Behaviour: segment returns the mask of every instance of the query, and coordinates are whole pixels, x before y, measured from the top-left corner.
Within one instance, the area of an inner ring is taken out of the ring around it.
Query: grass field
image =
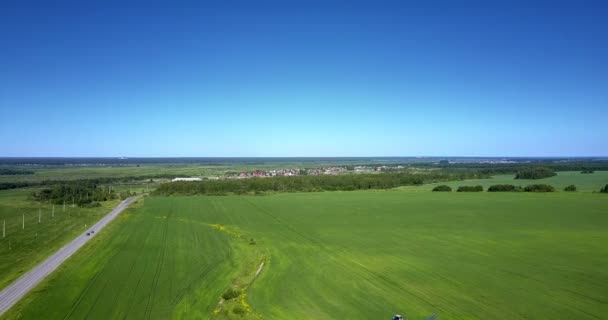
[[[55,206],[54,215],[51,205],[38,203],[29,199],[32,189],[0,190],[0,228],[5,228],[5,236],[0,235],[0,288],[4,287],[34,266],[85,230],[85,225],[91,225],[108,212],[119,202],[119,200],[104,202],[101,207],[93,208],[72,208],[68,203],[65,209],[60,205]],[[25,218],[25,228],[23,228],[23,218]]]
[[[499,175],[486,179],[476,179],[460,181],[455,181],[427,184],[420,186],[409,186],[401,187],[401,189],[411,191],[427,191],[438,185],[447,185],[451,186],[454,192],[460,186],[467,185],[469,186],[482,185],[486,191],[489,186],[499,184],[509,184],[523,186],[534,184],[549,184],[555,187],[557,191],[562,191],[567,186],[572,184],[576,185],[578,191],[589,192],[598,191],[608,183],[608,171],[597,171],[592,174],[582,174],[578,171],[568,171],[564,172],[558,172],[556,176],[548,178],[534,180],[522,179],[514,179],[514,175]]]
[[[134,164],[129,166],[52,166],[36,168],[25,167],[25,169],[34,171],[34,174],[26,175],[0,175],[0,182],[8,182],[21,181],[36,182],[46,180],[69,180],[99,178],[112,178],[150,176],[161,174],[179,174],[196,176],[209,175],[228,169],[224,166],[209,166],[187,165],[143,165],[137,168]]]
[[[604,194],[582,193],[531,194],[527,193],[445,193],[389,191],[278,194],[267,196],[185,197],[148,197],[142,207],[128,211],[52,276],[4,316],[11,319],[63,318],[68,319],[94,318],[163,319],[167,318],[210,319],[388,319],[393,313],[403,313],[411,319],[420,319],[436,312],[444,319],[602,319],[608,312],[608,199]],[[244,288],[246,294],[217,308],[221,293],[231,287]],[[231,315],[237,305],[252,309],[243,317]],[[260,261],[265,261],[265,266],[259,277],[249,286]],[[247,245],[248,238],[255,238],[256,245]]]
[[[229,172],[282,169],[289,168],[302,168],[340,165],[340,163],[327,162],[295,162],[257,163],[220,164],[216,165],[194,164],[165,164],[127,165],[120,166],[116,165],[51,166],[13,166],[14,168],[26,170],[35,172],[34,174],[24,175],[0,175],[0,182],[37,182],[47,180],[71,180],[82,179],[105,178],[140,177],[153,176],[162,174],[171,175],[184,175],[196,177],[203,176],[219,176]]]

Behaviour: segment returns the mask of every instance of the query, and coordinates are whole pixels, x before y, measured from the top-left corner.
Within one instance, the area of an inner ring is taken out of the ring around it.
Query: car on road
[[[89,236],[90,236],[90,232],[87,232],[86,235]]]

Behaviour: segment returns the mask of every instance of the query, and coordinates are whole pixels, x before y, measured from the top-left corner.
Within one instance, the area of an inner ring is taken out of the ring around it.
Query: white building
[[[179,177],[180,178],[175,178],[171,181],[173,182],[180,181],[202,181],[202,179],[200,178],[193,177],[189,178],[185,178]]]

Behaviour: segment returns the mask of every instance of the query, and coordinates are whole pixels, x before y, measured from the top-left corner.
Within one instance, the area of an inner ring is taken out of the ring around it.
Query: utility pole
[[[3,225],[3,238],[5,238],[5,231],[6,221],[4,218]]]
[[[22,216],[22,228],[24,231],[24,227],[25,223],[23,222],[25,222],[24,213]]]
[[[41,223],[41,210],[39,207],[39,218],[38,223]]]
[[[52,210],[52,218],[54,218],[55,205],[53,203]]]
[[[65,199],[63,202],[63,212],[65,212]]]

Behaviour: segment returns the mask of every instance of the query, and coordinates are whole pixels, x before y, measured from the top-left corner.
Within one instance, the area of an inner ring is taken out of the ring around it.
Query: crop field
[[[68,203],[65,208],[61,205],[56,205],[54,211],[51,205],[38,203],[28,198],[33,189],[0,190],[0,229],[0,250],[0,289],[5,286],[71,240],[86,229],[85,225],[91,225],[112,209],[119,202],[115,200],[102,203],[102,207],[92,208],[71,207]]]
[[[4,316],[9,319],[63,318],[68,319],[96,318],[161,319],[169,318],[210,319],[387,319],[393,314],[402,312],[410,319],[422,319],[434,312],[444,319],[602,319],[608,312],[608,196],[594,193],[440,193],[394,190],[279,194],[264,196],[237,196],[147,197],[139,207],[130,209]],[[236,298],[220,303],[222,293],[233,287],[243,292]],[[254,275],[262,261],[265,265],[258,277]]]

